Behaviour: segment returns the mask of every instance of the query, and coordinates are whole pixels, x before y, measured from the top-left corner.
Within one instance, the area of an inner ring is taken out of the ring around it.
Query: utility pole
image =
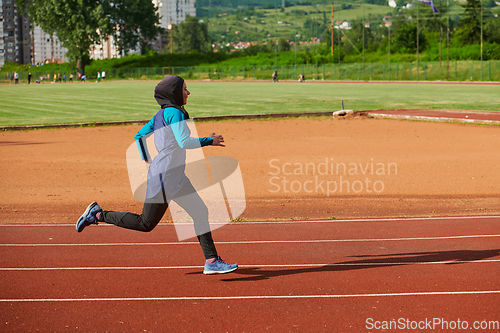
[[[338,56],[339,72],[339,79],[340,77],[340,31],[341,27],[340,24],[338,28],[339,32],[338,34],[337,32],[338,39],[337,37],[338,43]],[[339,21],[340,23],[340,20]]]
[[[419,1],[417,0],[417,82],[419,79]]]
[[[390,82],[391,74],[391,68],[390,70],[391,60],[390,56],[391,54],[391,31],[392,19],[390,23],[389,21],[388,32],[388,77]]]
[[[315,41],[316,47],[316,80],[318,80],[318,46],[319,42],[318,33],[318,21],[315,21],[316,34],[315,32],[316,39]]]
[[[450,57],[449,52],[450,36],[449,17],[449,0],[447,0],[447,80],[449,80],[449,59]]]
[[[277,22],[278,19],[277,18],[278,11],[277,13],[277,6],[275,6],[275,39],[276,37],[275,46],[275,69],[277,72],[277,62],[278,44],[277,26],[278,23]]]
[[[442,65],[442,41],[443,29],[441,26],[440,30],[439,45],[439,54],[440,64],[440,68]]]
[[[331,55],[333,58],[333,52],[334,48],[333,44],[334,22],[334,6],[332,1],[331,8]]]
[[[35,60],[35,55],[34,38],[34,23],[32,22],[29,23],[32,25],[30,30],[31,38],[31,64],[34,64]]]
[[[481,0],[481,9],[480,13],[481,17],[481,38],[480,42],[481,48],[481,82],[483,79],[483,1]]]
[[[294,11],[295,21],[294,25],[295,27],[295,42],[294,44],[295,58],[294,74],[294,78],[296,78],[297,64],[297,25],[296,8],[296,4],[294,4]]]
[[[365,5],[364,0],[362,1],[363,11],[363,25],[362,29],[363,35],[363,81],[365,77],[365,24],[366,26],[365,17]]]
[[[173,31],[172,18],[170,18],[170,43],[171,55],[173,52]]]

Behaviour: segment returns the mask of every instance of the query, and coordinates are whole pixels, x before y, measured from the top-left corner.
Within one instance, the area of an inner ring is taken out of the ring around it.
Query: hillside
[[[324,4],[308,5],[300,5],[276,9],[270,9],[249,7],[233,10],[229,7],[227,11],[212,16],[200,18],[204,23],[208,23],[209,34],[215,43],[223,43],[245,41],[249,41],[261,43],[275,39],[275,35],[293,41],[297,38],[297,42],[310,41],[312,37],[321,36],[331,25],[331,4],[323,0]],[[338,21],[362,19],[363,15],[363,7],[360,1],[355,1],[350,4],[335,5],[334,10],[334,20]],[[393,11],[391,7],[384,5],[365,4],[364,9],[366,22],[380,23],[385,15],[389,15]],[[212,6],[213,10],[219,10],[222,8]]]

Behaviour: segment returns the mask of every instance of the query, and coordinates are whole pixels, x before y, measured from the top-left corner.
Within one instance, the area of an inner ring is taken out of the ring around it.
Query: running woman
[[[77,231],[81,232],[87,226],[103,222],[124,228],[146,232],[153,230],[160,221],[168,208],[168,204],[172,199],[190,215],[194,222],[195,231],[205,257],[204,274],[228,273],[238,269],[237,264],[226,264],[217,253],[211,233],[208,218],[208,209],[185,174],[186,154],[186,149],[192,149],[210,145],[224,147],[222,135],[211,134],[210,137],[199,138],[191,137],[191,133],[185,121],[190,118],[184,107],[190,94],[183,79],[178,76],[167,76],[156,86],[154,96],[161,108],[155,116],[141,129],[136,133],[135,138],[141,157],[149,167],[147,182],[146,198],[141,215],[125,212],[104,211],[96,202],[92,202],[78,220],[76,226]],[[151,161],[144,140],[154,131],[154,140],[158,155]]]

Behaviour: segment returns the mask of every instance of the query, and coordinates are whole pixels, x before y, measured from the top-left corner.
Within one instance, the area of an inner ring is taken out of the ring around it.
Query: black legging
[[[194,222],[195,231],[206,259],[216,258],[218,255],[212,237],[208,217],[208,210],[206,206],[195,190],[191,183],[187,183],[176,195],[172,200],[178,204],[190,215]],[[143,206],[142,215],[126,212],[102,211],[99,221],[104,222],[128,229],[136,230],[146,232],[153,230],[163,217],[168,207],[168,200],[164,197],[163,192],[161,192],[152,199],[146,199]],[[184,196],[189,194],[189,199]]]

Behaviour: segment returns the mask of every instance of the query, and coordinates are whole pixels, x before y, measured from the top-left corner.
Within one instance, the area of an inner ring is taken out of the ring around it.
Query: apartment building
[[[92,45],[90,51],[90,58],[93,59],[100,60],[108,58],[119,58],[121,55],[114,41],[113,36],[108,36],[108,38],[100,43]]]
[[[56,59],[63,62],[67,61],[66,54],[67,50],[63,48],[57,37],[46,34],[40,27],[34,25],[28,17],[27,13],[20,14],[14,0],[0,0],[0,67],[7,61],[22,64],[42,63],[51,59]]]
[[[67,62],[68,60],[66,55],[67,49],[63,47],[61,43],[55,34],[51,35],[44,32],[39,26],[35,26],[32,33],[33,35],[34,59],[33,63],[43,63],[47,60],[51,62]]]
[[[28,17],[27,13],[20,14],[14,0],[0,0],[0,67],[7,61],[22,64],[53,62],[68,62],[66,55],[67,49],[63,47],[56,35],[50,35],[44,32],[40,27],[33,24]],[[156,5],[161,16],[161,26],[167,30],[171,29],[171,24],[177,24],[184,21],[187,15],[196,16],[195,0],[152,0]],[[93,45],[90,51],[90,58],[97,59],[121,57],[111,35],[108,39],[99,44]],[[150,48],[158,52],[169,44],[169,32],[149,41]]]
[[[159,8],[159,12],[161,16],[161,27],[168,29],[170,24],[177,24],[184,21],[187,15],[196,16],[195,0],[153,0],[153,3]]]
[[[155,39],[149,41],[148,44],[151,49],[158,52],[169,45],[170,41],[170,35],[171,25],[180,23],[185,20],[187,15],[196,17],[195,0],[152,0],[155,5],[156,6],[161,17],[160,26],[167,30],[165,34],[157,36]]]
[[[14,0],[2,0],[1,3],[1,31],[2,42],[0,45],[0,49],[3,50],[3,61],[13,62],[23,64],[28,64],[32,61],[31,42],[31,22],[26,13],[20,15]]]

